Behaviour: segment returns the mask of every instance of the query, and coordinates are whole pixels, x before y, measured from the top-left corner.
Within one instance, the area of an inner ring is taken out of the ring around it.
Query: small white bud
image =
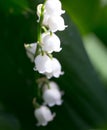
[[[41,13],[41,9],[43,5],[44,4],[39,4],[37,7],[37,16],[40,17]]]
[[[48,13],[47,15],[45,8],[44,10],[44,15],[43,13],[44,18],[43,16],[43,20],[42,24],[46,26],[49,26],[47,25],[48,23],[47,22],[49,17]],[[38,23],[40,19],[41,12],[41,9],[43,5],[44,4],[39,4],[37,7],[37,15],[39,18],[37,21]]]
[[[37,45],[37,43],[34,43],[30,44],[24,44],[25,50],[26,48],[26,53],[28,57],[31,61],[32,62],[34,62],[34,57]]]
[[[52,114],[49,108],[45,106],[41,106],[40,108],[35,109],[34,114],[36,118],[38,121],[37,126],[43,125],[41,126],[46,126],[48,123],[49,122],[53,120],[55,116],[55,113]]]
[[[58,52],[61,51],[60,44],[60,40],[56,34],[52,33],[52,35],[49,34],[51,33],[46,33],[44,34],[43,32],[42,36],[42,40],[43,50],[49,52],[47,53],[52,53],[54,50],[54,52]]]
[[[49,105],[51,107],[55,105],[61,105],[63,101],[61,99],[62,94],[59,89],[57,84],[54,82],[50,82],[49,85],[49,89],[46,83],[44,86],[43,92],[43,96],[44,104]]]

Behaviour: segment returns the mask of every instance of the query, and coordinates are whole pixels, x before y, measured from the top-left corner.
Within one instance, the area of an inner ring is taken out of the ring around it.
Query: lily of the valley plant
[[[34,67],[34,71],[38,71],[43,77],[37,79],[38,87],[38,93],[42,93],[41,94],[33,99],[33,105],[35,106],[34,115],[36,118],[38,122],[37,125],[40,126],[40,125],[45,126],[47,125],[47,123],[53,120],[55,116],[55,113],[52,114],[51,109],[50,111],[49,107],[53,107],[55,105],[61,105],[63,101],[62,102],[61,96],[62,98],[62,94],[58,86],[55,82],[51,81],[48,80],[53,77],[58,78],[65,72],[62,72],[60,62],[55,58],[52,55],[53,52],[59,52],[62,50],[61,46],[61,42],[59,38],[55,33],[57,31],[63,31],[67,26],[65,25],[63,17],[61,15],[65,13],[65,12],[62,8],[61,2],[58,0],[45,0],[43,4],[39,4],[37,7],[37,11],[38,21],[37,19],[38,25],[38,32],[37,41],[36,43],[26,44],[25,43],[25,47],[27,55],[30,59],[35,65]]]

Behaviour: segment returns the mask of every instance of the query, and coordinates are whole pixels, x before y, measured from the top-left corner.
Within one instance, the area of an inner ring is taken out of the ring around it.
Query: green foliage
[[[107,49],[103,43],[98,38],[95,34],[90,34],[84,37],[84,45],[87,51],[88,55],[89,55],[92,62],[96,70],[99,74],[99,76],[102,80],[104,82],[107,84],[107,79],[106,81],[107,77]]]
[[[38,1],[34,2],[25,0],[10,0],[6,1],[0,0],[0,12],[1,16],[0,25],[1,25],[0,30],[0,44],[1,42],[0,51],[0,60],[1,58],[0,67],[0,100],[4,105],[6,109],[5,111],[0,109],[0,130],[33,130],[37,129],[42,130],[42,129],[51,130],[72,130],[92,130],[102,128],[106,129],[107,115],[107,102],[106,104],[107,96],[107,92],[105,86],[101,82],[98,77],[90,61],[84,48],[81,36],[78,32],[77,28],[74,24],[71,19],[72,18],[81,31],[81,33],[92,31],[96,33],[99,37],[105,41],[106,37],[101,35],[98,31],[102,29],[102,33],[104,31],[102,28],[106,27],[106,24],[103,25],[101,18],[104,20],[104,14],[106,20],[106,13],[105,9],[103,8],[104,13],[102,16],[102,9],[100,9],[100,4],[98,0],[91,1],[81,0],[82,1],[75,0],[69,1],[71,0],[62,1],[63,4],[69,15],[64,15],[68,28],[63,32],[58,33],[59,37],[61,38],[63,50],[59,55],[55,54],[61,63],[63,69],[65,73],[59,80],[55,79],[58,83],[62,90],[64,90],[65,94],[63,98],[64,102],[62,106],[53,108],[52,111],[56,111],[57,116],[54,121],[50,123],[47,127],[35,127],[36,120],[33,115],[33,111],[32,100],[35,95],[36,87],[35,78],[38,74],[33,71],[33,65],[27,57],[25,51],[24,47],[24,43],[31,43],[36,41],[37,32],[37,28],[35,12],[35,8]],[[105,28],[105,32],[107,31]]]
[[[82,1],[78,0],[67,0],[69,1],[62,0],[63,4],[65,7],[68,13],[75,22],[81,31],[81,33],[86,33],[90,31],[97,26],[96,23],[97,18],[98,18],[100,7],[100,0],[80,0]]]

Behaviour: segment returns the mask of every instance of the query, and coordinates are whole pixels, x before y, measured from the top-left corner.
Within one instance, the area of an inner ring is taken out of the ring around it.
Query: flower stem
[[[39,53],[39,49],[41,49],[41,39],[42,29],[42,25],[44,17],[44,5],[46,1],[46,0],[45,1],[43,5],[42,4],[41,11],[40,18],[38,26],[38,30],[37,35],[38,33],[37,39],[38,43],[37,41],[37,47],[35,53],[35,58]],[[42,50],[41,51],[42,53]]]
[[[44,17],[44,10],[45,6],[44,8],[46,1],[46,0],[44,2],[44,3],[41,8],[41,12],[40,17],[38,29],[38,39],[37,39],[39,43],[40,45],[41,43],[41,37],[42,29],[42,25]]]
[[[41,106],[37,103],[36,98],[33,98],[32,105],[33,103],[34,108],[36,108],[36,109],[40,107]]]

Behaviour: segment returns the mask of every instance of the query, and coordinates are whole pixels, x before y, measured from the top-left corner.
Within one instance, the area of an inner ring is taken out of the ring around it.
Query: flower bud
[[[44,34],[43,32],[42,36],[42,40],[43,50],[48,52],[49,53],[50,53],[54,52],[52,51],[57,52],[61,51],[60,44],[60,40],[56,34],[52,33],[52,35],[50,35],[50,33],[45,34],[47,33]]]
[[[34,61],[34,57],[37,45],[37,43],[34,43],[30,44],[25,44],[24,46],[26,50],[26,55],[27,53],[28,59],[29,57],[32,63]]]
[[[36,109],[35,108],[34,114],[36,118],[38,121],[37,126],[41,126],[39,125],[46,126],[47,124],[47,123],[53,120],[55,116],[55,113],[52,114],[49,108],[45,106],[42,106],[40,107]]]
[[[45,8],[44,10],[43,19],[42,24],[46,26],[49,26],[47,25],[48,23],[47,22],[49,17],[48,13],[47,15]],[[39,18],[37,21],[39,22],[41,13],[41,9],[43,5],[44,4],[39,4],[37,7],[37,15]]]
[[[37,7],[37,16],[40,17],[41,13],[41,9],[43,5],[44,4],[39,4]]]
[[[62,103],[62,102],[61,98],[62,94],[59,89],[57,84],[54,82],[50,82],[49,84],[49,88],[47,84],[44,85],[43,94],[43,99],[45,104],[51,107],[55,105],[61,105]]]

